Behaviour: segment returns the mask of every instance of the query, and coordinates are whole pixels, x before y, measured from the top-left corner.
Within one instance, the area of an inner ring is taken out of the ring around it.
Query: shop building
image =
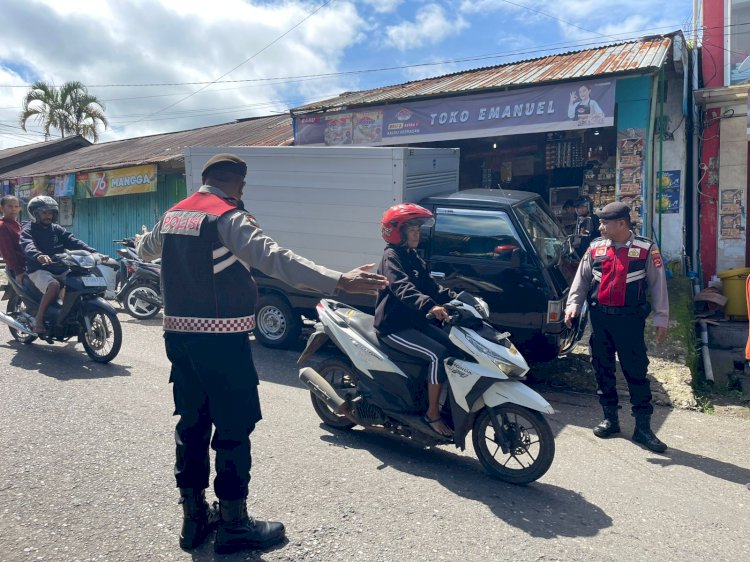
[[[51,195],[60,205],[60,224],[103,253],[114,254],[115,246],[111,241],[139,234],[142,224],[150,228],[168,208],[186,196],[184,147],[211,146],[279,146],[292,144],[291,118],[284,115],[241,120],[231,123],[191,130],[91,145],[88,141],[76,150],[52,156],[25,159],[23,164],[9,167],[0,173],[0,185],[5,193],[15,194],[25,202],[37,195]],[[1,164],[4,151],[0,151]]]
[[[687,53],[681,32],[475,70],[366,91],[354,92],[292,109],[295,145],[333,145],[455,147],[461,148],[460,188],[518,189],[540,193],[562,220],[562,205],[568,200],[589,197],[595,209],[618,199],[630,204],[641,232],[658,239],[667,260],[681,260],[685,251],[686,120],[688,91],[686,79]]]
[[[750,181],[748,166],[750,123],[748,119],[748,93],[750,89],[750,35],[747,31],[750,20],[750,0],[703,0],[703,36],[700,61],[702,84],[695,94],[699,120],[698,152],[699,156],[698,185],[700,248],[700,264],[703,281],[707,282],[717,273],[750,265],[750,249],[747,236],[748,185]]]

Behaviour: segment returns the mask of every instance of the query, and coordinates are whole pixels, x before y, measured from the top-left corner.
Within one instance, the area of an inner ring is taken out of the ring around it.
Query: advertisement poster
[[[744,194],[743,190],[739,189],[722,189],[720,195],[720,214],[737,214],[742,212],[742,198]]]
[[[739,214],[728,214],[720,215],[720,237],[724,239],[740,239],[742,230],[742,216]]]
[[[661,184],[661,198],[657,207],[657,211],[661,211],[661,213],[678,213],[680,205],[681,179],[681,171],[663,171],[660,178]],[[658,199],[659,193],[658,191],[654,194]]]
[[[368,144],[380,142],[382,139],[383,115],[383,111],[371,111],[369,112],[359,112],[354,114],[353,121],[353,144]]]
[[[630,128],[624,131],[618,131],[617,160],[618,177],[617,188],[617,198],[631,207],[631,220],[637,224],[642,224],[642,192],[645,162],[644,155],[646,130]]]
[[[436,141],[538,132],[558,131],[613,126],[616,82],[613,78],[583,82],[541,86],[512,91],[410,102],[402,102],[381,106],[314,116],[304,115],[294,116],[294,145],[336,145],[340,144],[381,145]]]
[[[20,177],[16,179],[15,188],[15,193],[17,197],[26,202],[33,197],[32,192],[34,188],[34,181],[32,177]]]
[[[352,114],[338,114],[340,115],[328,116],[325,117],[325,123],[324,140],[325,144],[330,146],[343,145],[348,145],[352,144]]]
[[[156,164],[132,167],[98,172],[80,173],[76,174],[76,191],[79,198],[92,198],[152,192],[156,191],[157,187]]]
[[[60,175],[50,178],[53,185],[54,197],[71,197],[75,195],[75,174],[63,174],[65,175]]]

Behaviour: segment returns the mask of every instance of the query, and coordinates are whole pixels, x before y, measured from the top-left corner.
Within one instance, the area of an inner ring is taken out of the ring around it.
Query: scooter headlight
[[[83,256],[76,256],[76,260],[79,266],[83,268],[92,268],[96,266],[96,261],[94,257],[90,255]]]

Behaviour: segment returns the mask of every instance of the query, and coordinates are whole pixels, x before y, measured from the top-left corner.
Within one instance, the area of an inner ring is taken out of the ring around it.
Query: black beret
[[[606,205],[595,214],[601,219],[607,220],[630,219],[630,207],[626,204],[622,202],[613,202]]]
[[[215,155],[207,161],[202,170],[202,176],[205,176],[209,170],[230,172],[245,177],[247,172],[247,165],[243,160],[232,154],[225,153]]]

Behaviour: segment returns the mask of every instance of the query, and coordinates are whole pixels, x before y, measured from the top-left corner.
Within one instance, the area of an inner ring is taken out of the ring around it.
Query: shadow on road
[[[270,552],[285,548],[288,544],[288,539],[281,543],[263,551],[251,551],[247,550],[231,554],[216,554],[213,549],[214,547],[214,541],[210,538],[200,547],[190,553],[194,562],[228,562],[237,561],[264,562],[263,553]]]
[[[384,463],[378,469],[391,468],[420,477],[435,480],[451,492],[464,498],[485,504],[498,518],[534,537],[543,538],[596,536],[601,530],[612,526],[612,520],[602,509],[586,500],[578,493],[538,481],[527,486],[516,486],[492,479],[486,475],[477,460],[440,449],[424,449],[412,442],[400,439],[394,436],[366,431],[330,433],[320,438],[327,443],[342,447],[366,450]]]
[[[14,342],[4,343],[0,347],[16,350],[9,365],[28,371],[35,371],[41,374],[61,381],[102,378],[131,375],[128,367],[114,363],[105,364],[97,363],[90,359],[81,346],[77,346],[74,341],[63,344],[58,343],[52,344],[42,343],[24,344]]]
[[[667,458],[654,458],[648,459],[649,463],[663,467],[667,467],[676,465],[688,467],[703,472],[708,475],[744,486],[750,484],[750,469],[744,468],[725,462],[680,450],[678,449],[670,448],[662,455]]]

